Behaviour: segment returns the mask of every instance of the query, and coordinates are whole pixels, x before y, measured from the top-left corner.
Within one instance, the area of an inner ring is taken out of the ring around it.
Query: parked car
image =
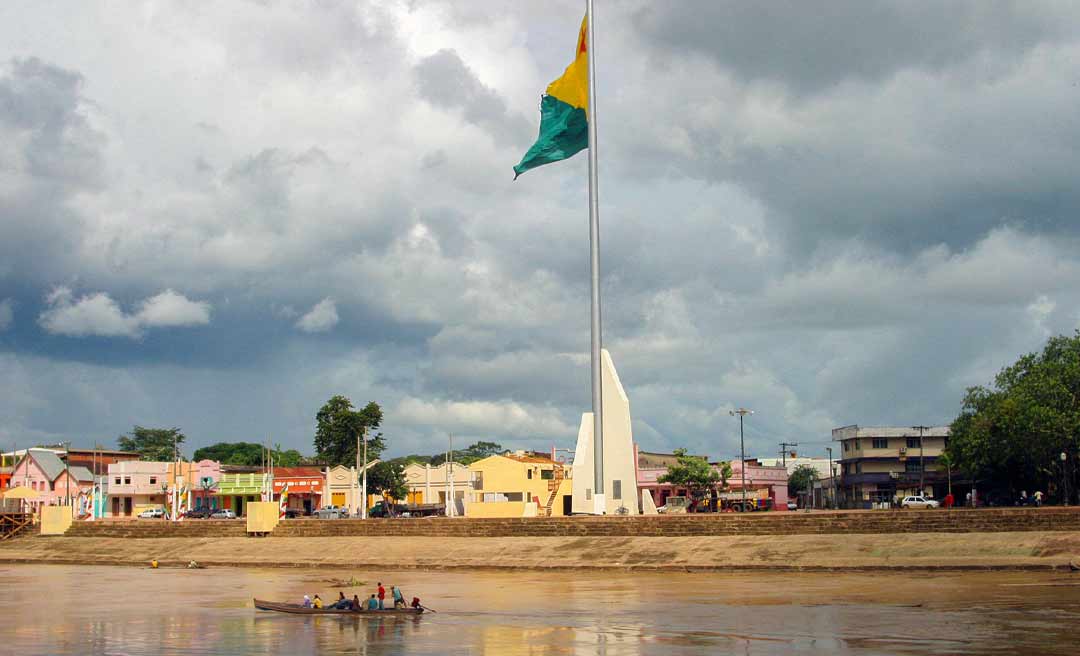
[[[906,496],[901,502],[900,506],[905,509],[912,508],[938,508],[940,504],[938,501],[932,499],[928,499],[922,496]]]
[[[786,507],[787,505],[787,510],[792,511],[798,510],[798,506],[796,501],[794,500],[790,500],[790,498],[787,502]]]
[[[211,514],[210,517],[212,519],[236,519],[237,517],[233,511],[229,509],[219,509]]]
[[[196,508],[186,512],[183,518],[190,519],[206,519],[211,517],[212,511],[208,508]]]
[[[165,513],[164,509],[160,508],[153,508],[142,511],[138,514],[137,518],[145,518],[152,519],[163,518],[165,517]]]
[[[340,507],[333,505],[325,506],[316,511],[315,515],[321,519],[332,519],[347,518],[349,515],[349,510],[345,507]]]
[[[290,519],[296,518],[305,515],[304,511],[299,509],[291,508],[287,508],[285,511],[285,518]]]

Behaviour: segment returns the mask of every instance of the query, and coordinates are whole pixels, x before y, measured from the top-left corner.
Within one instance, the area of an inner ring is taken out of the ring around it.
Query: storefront
[[[220,499],[219,508],[230,509],[239,517],[244,515],[244,509],[247,503],[261,500],[268,478],[267,474],[255,472],[248,473],[222,473],[215,495]]]
[[[278,501],[283,490],[288,485],[288,491],[286,503],[287,508],[308,515],[322,506],[322,499],[325,480],[325,471],[318,467],[276,467],[273,472],[273,485],[274,499]]]

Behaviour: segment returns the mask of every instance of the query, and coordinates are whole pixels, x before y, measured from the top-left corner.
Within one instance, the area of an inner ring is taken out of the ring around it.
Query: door
[[[346,493],[333,492],[332,494],[331,505],[341,507],[345,505]]]
[[[133,509],[133,501],[131,497],[124,497],[124,516],[131,516]]]
[[[112,510],[111,512],[112,516],[116,517],[120,516],[120,511],[121,507],[120,504],[120,500],[117,496],[112,499]]]
[[[572,495],[565,495],[562,497],[563,501],[563,514],[566,516],[570,516],[572,513]]]

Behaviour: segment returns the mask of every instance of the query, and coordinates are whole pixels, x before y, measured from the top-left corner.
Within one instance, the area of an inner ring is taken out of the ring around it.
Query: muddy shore
[[[139,539],[109,538],[25,537],[0,544],[0,563],[34,563],[143,566],[155,558],[164,566],[180,566],[194,560],[206,567],[351,568],[363,567],[392,567],[402,569],[536,569],[700,571],[717,570],[1007,570],[1039,570],[1070,569],[1070,563],[1080,564],[1080,532],[950,533],[764,536],[646,537],[582,537],[478,538],[434,537],[210,538],[161,538]]]

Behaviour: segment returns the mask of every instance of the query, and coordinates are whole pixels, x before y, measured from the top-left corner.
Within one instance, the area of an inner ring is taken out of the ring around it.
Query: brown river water
[[[1080,621],[1080,574],[1056,573],[688,573],[396,572],[257,569],[158,570],[112,567],[0,565],[0,654],[489,654],[493,655],[590,654],[1076,654]],[[400,585],[408,599],[415,595],[438,612],[408,619],[294,616],[254,610],[252,597],[299,602],[305,593],[337,598],[331,577],[364,580],[365,586],[341,590],[366,597],[378,582]]]

